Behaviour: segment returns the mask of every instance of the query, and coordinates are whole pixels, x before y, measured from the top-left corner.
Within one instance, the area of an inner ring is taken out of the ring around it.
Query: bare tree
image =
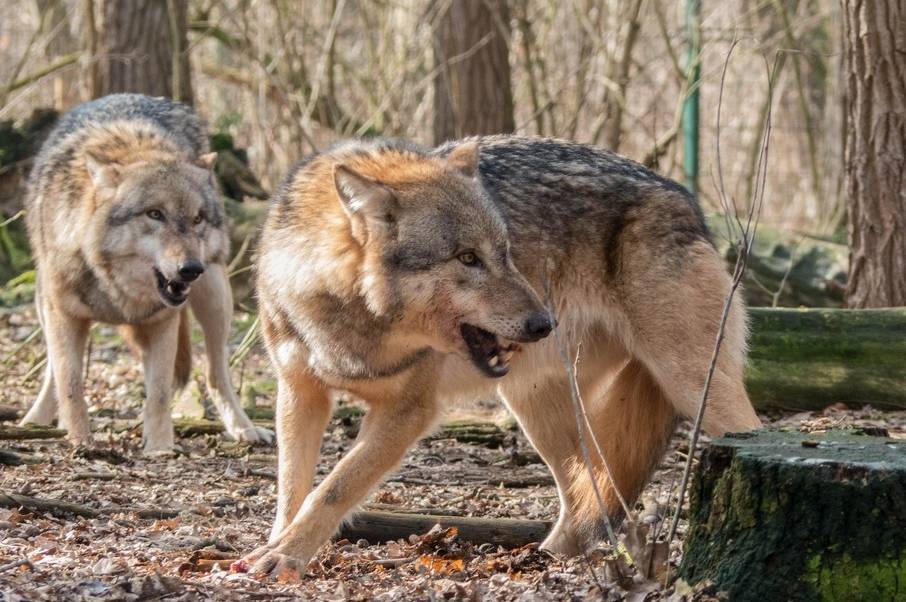
[[[102,0],[100,4],[101,15],[98,40],[99,76],[99,93],[133,92],[159,96],[168,96],[192,103],[192,91],[187,46],[187,2],[173,0]]]
[[[434,35],[434,53],[437,72],[434,82],[434,139],[436,143],[469,135],[511,132],[515,129],[509,58],[509,12],[505,0],[453,0],[441,12]]]
[[[49,39],[43,52],[51,64],[60,58],[78,51],[78,42],[70,30],[69,23],[72,16],[67,9],[66,3],[62,0],[36,0],[36,5],[41,16],[42,33]],[[77,73],[70,70],[55,74],[53,81],[54,107],[63,111],[79,101],[79,93],[77,85]]]
[[[847,123],[844,145],[845,188],[848,199],[850,270],[847,288],[847,305],[856,308],[906,305],[906,192],[906,140],[906,64],[903,54],[906,49],[906,0],[843,0],[845,102],[844,110]]]

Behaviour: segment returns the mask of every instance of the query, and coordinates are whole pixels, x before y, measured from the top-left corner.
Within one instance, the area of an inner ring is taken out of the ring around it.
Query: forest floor
[[[110,328],[95,329],[86,387],[97,445],[91,453],[72,449],[64,440],[0,441],[0,450],[12,452],[28,462],[18,466],[0,466],[0,492],[79,503],[98,512],[95,518],[0,507],[0,600],[201,600],[306,599],[343,600],[449,599],[488,600],[679,599],[683,584],[659,590],[654,580],[616,580],[602,553],[575,559],[555,558],[532,545],[512,550],[470,543],[447,531],[377,545],[366,541],[335,541],[323,547],[303,577],[265,583],[254,576],[229,570],[229,559],[218,565],[216,559],[238,557],[265,542],[275,510],[275,449],[229,444],[219,434],[178,439],[181,453],[174,457],[143,457],[139,428],[129,428],[139,416],[142,393],[141,369]],[[555,520],[558,508],[556,491],[547,470],[520,432],[506,429],[507,436],[495,448],[435,437],[423,440],[409,452],[401,466],[368,499],[363,508],[443,515]],[[15,352],[36,328],[34,312],[27,310],[0,315],[1,404],[26,409],[40,385],[40,373],[24,378],[44,350],[38,336]],[[771,424],[812,429],[853,424],[886,427],[893,437],[906,437],[906,414],[850,409],[838,404],[822,412],[763,416]],[[664,515],[686,459],[688,426],[682,425],[638,505],[645,521],[666,532]],[[233,376],[260,393],[259,404],[271,404],[273,385],[263,353],[255,349]],[[317,477],[322,478],[353,441],[355,424],[336,418],[327,430]],[[458,413],[493,421],[506,415],[493,400],[458,409]],[[677,563],[685,526],[682,522],[669,561]],[[155,510],[178,511],[165,518],[147,517]],[[244,315],[237,324],[237,338],[250,319]],[[708,599],[708,591],[699,591],[695,599]]]

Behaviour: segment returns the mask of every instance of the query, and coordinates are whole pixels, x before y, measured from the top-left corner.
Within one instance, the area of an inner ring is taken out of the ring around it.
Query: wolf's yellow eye
[[[460,262],[467,266],[474,267],[480,265],[480,261],[476,254],[472,252],[464,252],[457,256]]]
[[[199,224],[203,221],[203,217],[201,214],[197,214],[193,221],[194,226]]]
[[[162,221],[164,217],[162,211],[155,209],[150,209],[146,215],[150,218],[158,221]]]

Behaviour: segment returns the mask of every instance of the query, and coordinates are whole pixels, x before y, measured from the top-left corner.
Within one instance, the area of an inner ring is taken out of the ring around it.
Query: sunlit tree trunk
[[[157,96],[168,96],[191,103],[192,97],[187,37],[187,3],[180,0],[102,0],[98,51],[100,62],[99,69],[100,95],[121,92],[134,92]]]
[[[434,36],[434,56],[438,71],[435,77],[434,106],[434,139],[436,143],[470,135],[512,132],[514,128],[513,101],[510,74],[508,39],[509,35],[509,15],[505,0],[455,0],[448,3],[438,21]]]
[[[45,55],[50,63],[60,58],[78,51],[78,42],[70,30],[69,23],[73,16],[67,9],[66,3],[62,0],[36,0],[36,5],[41,16],[42,33],[50,38],[45,48]],[[54,75],[53,80],[54,109],[65,110],[79,102],[78,73],[74,70],[64,70]]]
[[[847,305],[856,308],[906,305],[906,0],[843,0],[845,109],[847,125],[844,151],[845,171],[845,188],[848,199],[850,270],[847,292]]]

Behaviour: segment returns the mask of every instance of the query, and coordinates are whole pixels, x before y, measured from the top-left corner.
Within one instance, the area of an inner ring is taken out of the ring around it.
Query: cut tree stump
[[[822,433],[805,433],[772,429],[717,439],[705,449],[691,491],[689,528],[680,575],[691,584],[710,580],[715,590],[727,593],[730,600],[906,600],[906,442],[868,435],[855,429],[833,430]]]
[[[347,539],[354,542],[362,538],[373,544],[407,538],[411,535],[422,535],[431,530],[434,525],[440,524],[442,528],[456,527],[460,538],[475,544],[489,543],[509,548],[519,547],[531,543],[542,541],[552,526],[546,521],[497,518],[480,518],[369,511],[362,511],[353,515],[351,522],[342,526],[337,537]]]
[[[746,375],[746,382],[750,397],[758,409],[776,408],[802,410],[820,410],[839,401],[854,405],[867,404],[883,408],[906,409],[906,308],[867,310],[803,309],[777,309],[755,308],[751,310],[751,332],[749,360]]]

